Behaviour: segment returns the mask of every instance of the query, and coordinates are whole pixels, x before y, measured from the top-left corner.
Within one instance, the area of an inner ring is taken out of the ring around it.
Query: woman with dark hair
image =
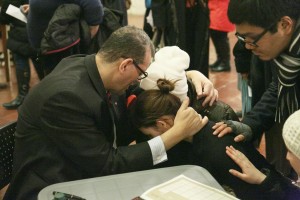
[[[195,105],[201,105],[197,99],[193,99],[192,95],[194,91],[192,88],[193,84],[188,85],[184,72],[184,66],[188,66],[188,58],[183,51],[176,47],[165,47],[156,53],[155,60],[148,69],[148,77],[142,80],[140,85],[145,91],[141,92],[129,105],[129,118],[132,125],[136,127],[136,138],[137,142],[142,142],[163,133],[172,127],[174,123],[174,118],[181,104],[182,100],[189,96],[192,103],[191,106],[195,108]],[[225,150],[227,146],[232,146],[245,154],[254,165],[259,169],[265,169],[274,173],[277,177],[281,177],[257,150],[249,143],[238,143],[234,142],[234,136],[230,134],[220,138],[214,135],[212,127],[216,124],[211,121],[192,138],[186,138],[186,141],[180,143],[168,151],[168,161],[162,165],[167,166],[185,164],[192,164],[199,165],[207,169],[224,188],[231,188],[237,197],[243,199],[266,199],[271,191],[262,189],[259,185],[253,185],[245,182],[229,174],[229,169],[234,169],[240,171],[240,167],[226,155]],[[219,112],[220,115],[224,110]]]

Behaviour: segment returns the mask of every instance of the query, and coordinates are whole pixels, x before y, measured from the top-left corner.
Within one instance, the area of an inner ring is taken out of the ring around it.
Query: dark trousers
[[[210,36],[215,47],[217,56],[217,60],[221,63],[222,63],[226,64],[230,62],[230,49],[228,37],[226,32],[210,29]]]

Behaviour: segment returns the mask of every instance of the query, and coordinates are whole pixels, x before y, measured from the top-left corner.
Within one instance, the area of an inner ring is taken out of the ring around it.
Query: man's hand
[[[202,119],[202,116],[196,112],[193,108],[189,107],[188,108],[189,103],[189,99],[188,98],[184,100],[179,110],[178,111],[174,120],[174,124],[175,130],[182,130],[186,137],[192,136],[199,131],[207,124],[208,120],[207,116]]]
[[[190,78],[195,86],[197,94],[197,98],[199,99],[203,97],[205,97],[204,102],[203,100],[202,106],[209,104],[209,106],[212,106],[214,102],[218,100],[218,92],[214,87],[211,81],[201,73],[200,72],[195,70],[191,70],[186,72],[187,77]]]
[[[253,184],[261,184],[266,177],[266,175],[264,174],[255,167],[243,153],[235,149],[234,147],[230,146],[231,147],[226,147],[226,154],[242,169],[242,173],[236,170],[232,169],[229,170],[230,173],[235,176],[248,183]]]
[[[227,134],[232,132],[236,134],[237,135],[234,139],[235,142],[246,141],[250,141],[252,138],[253,133],[252,132],[251,128],[247,125],[240,122],[229,120],[224,121],[226,122],[219,122],[217,123],[212,127],[214,130],[213,134],[219,136],[217,137],[222,137]]]
[[[202,120],[202,116],[197,113],[193,108],[189,107],[188,108],[189,103],[189,99],[187,97],[182,103],[181,107],[178,111],[174,120],[174,125],[167,131],[161,135],[161,138],[165,146],[165,149],[168,150],[181,141],[192,136],[200,130],[206,125],[208,121],[208,119],[206,116]]]

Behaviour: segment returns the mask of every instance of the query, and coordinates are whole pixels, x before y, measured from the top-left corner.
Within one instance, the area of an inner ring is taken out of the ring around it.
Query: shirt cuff
[[[167,160],[167,155],[164,144],[160,136],[158,136],[148,141],[148,143],[150,147],[152,154],[153,161],[153,165],[156,165]]]

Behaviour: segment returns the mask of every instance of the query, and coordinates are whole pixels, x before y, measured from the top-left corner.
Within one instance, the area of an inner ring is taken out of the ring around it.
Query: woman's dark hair
[[[133,103],[129,106],[129,119],[132,125],[137,128],[154,126],[156,124],[156,120],[160,117],[164,115],[173,115],[175,116],[177,112],[181,105],[180,99],[176,96],[170,93],[174,89],[176,81],[173,82],[169,80],[163,79],[157,79],[157,85],[160,90],[147,90],[142,92]]]
[[[296,20],[299,18],[300,14],[299,10],[300,10],[300,0],[230,0],[228,8],[228,17],[230,21],[234,24],[238,24],[247,23],[254,26],[258,26],[266,29],[266,28],[280,20],[284,16],[288,16]],[[269,31],[273,32],[273,33],[277,31],[276,25],[275,27]]]

